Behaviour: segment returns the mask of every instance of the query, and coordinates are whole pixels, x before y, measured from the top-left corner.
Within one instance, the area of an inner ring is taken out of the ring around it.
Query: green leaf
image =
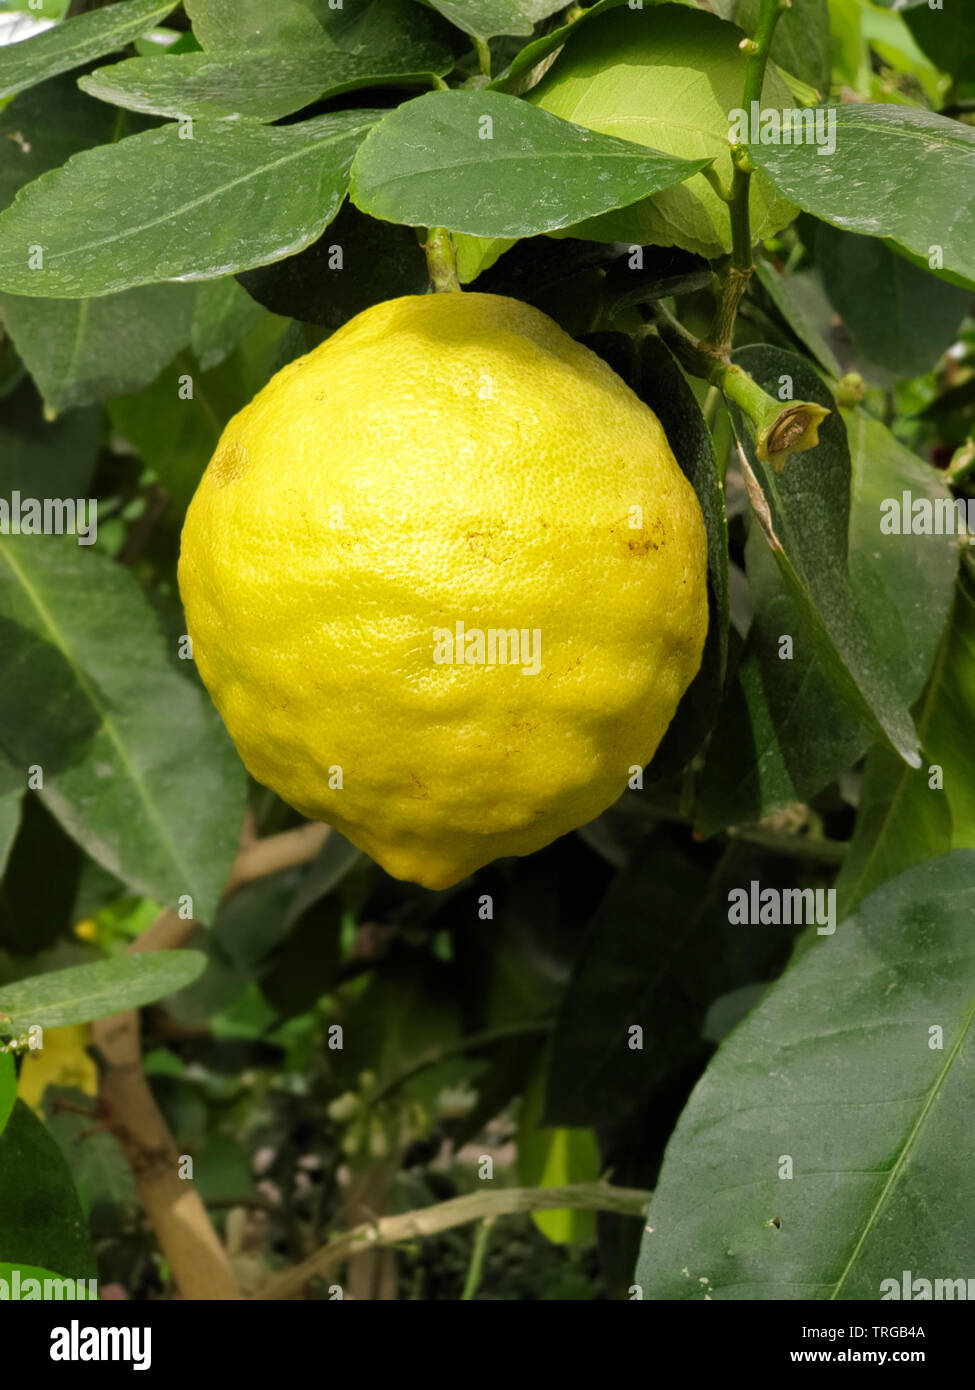
[[[0,880],[5,872],[10,852],[15,841],[20,823],[21,807],[26,788],[25,780],[20,771],[4,756],[0,753]]]
[[[262,121],[275,121],[325,97],[367,86],[392,85],[433,86],[433,75],[449,71],[455,61],[450,51],[441,45],[403,43],[402,38],[388,49],[349,51],[324,44],[291,50],[251,49],[230,54],[193,53],[174,58],[168,56],[130,59],[105,67],[79,80],[79,85],[92,96],[132,110],[166,116],[217,118],[242,116]]]
[[[970,85],[975,71],[975,17],[965,0],[956,0],[945,7],[932,8],[924,0],[904,12],[903,18],[919,46],[941,71],[950,74],[956,81],[962,81]]]
[[[909,769],[879,746],[867,758],[855,832],[836,886],[842,911],[850,911],[865,894],[910,865],[957,848],[975,848],[975,768],[969,728],[975,701],[975,585],[962,567],[951,622],[945,630],[938,657],[916,716],[925,754],[924,765],[918,770]],[[932,786],[932,768],[940,768],[942,786]]]
[[[206,959],[200,951],[168,950],[140,954],[120,955],[94,963],[46,973],[15,983],[0,986],[0,1013],[8,1015],[0,1027],[10,1035],[20,1035],[33,1026],[53,1029],[95,1020],[154,1002],[190,984],[202,971]]]
[[[97,410],[78,410],[54,421],[45,419],[40,400],[32,382],[27,378],[4,400],[0,420],[0,496],[9,501],[15,489],[26,497],[38,495],[53,498],[79,497],[87,492],[96,463],[102,435],[102,427]]]
[[[698,830],[706,835],[725,825],[754,821],[798,801],[808,800],[864,753],[872,739],[859,711],[843,696],[820,657],[812,633],[757,527],[745,552],[756,612],[736,680],[728,688],[699,788]],[[883,536],[880,531],[881,502],[906,490],[933,501],[949,496],[940,476],[897,441],[882,424],[861,411],[844,415],[845,438],[828,419],[821,430],[819,448],[789,460],[781,482],[806,458],[829,460],[818,472],[792,475],[798,486],[807,478],[806,506],[812,506],[822,525],[849,537],[844,559],[821,552],[821,581],[828,584],[833,569],[848,568],[855,608],[867,617],[871,641],[859,654],[862,661],[872,649],[882,660],[885,677],[906,707],[914,702],[924,686],[950,605],[958,552],[951,537]],[[815,400],[821,388],[810,369],[784,353],[792,365],[774,365],[766,380],[770,386],[785,369],[794,375],[795,396]],[[853,469],[849,527],[841,518],[847,469]],[[781,659],[779,638],[786,633],[795,639],[792,660]],[[816,540],[816,530],[809,526],[807,540]],[[769,355],[772,349],[749,349]]]
[[[165,284],[141,286],[118,294],[91,299],[43,300],[0,293],[0,315],[21,357],[36,382],[49,409],[56,413],[138,390],[150,383],[190,338],[195,292],[191,286]]]
[[[119,48],[155,26],[175,8],[175,0],[126,0],[64,22],[20,42],[0,48],[0,98],[13,94]]]
[[[827,373],[838,380],[843,374],[843,368],[817,325],[817,318],[808,280],[800,276],[784,276],[767,262],[760,259],[754,265],[755,277],[790,330]],[[830,308],[821,290],[819,294],[828,313]]]
[[[77,1088],[47,1085],[43,1097],[44,1119],[49,1132],[58,1144],[70,1166],[76,1190],[83,1210],[88,1218],[96,1207],[108,1205],[124,1208],[133,1215],[139,1210],[138,1190],[117,1138],[108,1128],[95,1128],[85,1111],[91,1108],[91,1098]]]
[[[849,231],[890,239],[927,262],[940,253],[941,267],[975,289],[975,244],[970,232],[975,215],[975,128],[914,106],[851,104],[836,107],[835,153],[824,157],[816,144],[750,144],[750,158],[784,196],[823,220]]]
[[[265,317],[262,307],[245,291],[234,277],[228,276],[200,284],[197,288],[190,339],[192,351],[204,373],[223,363],[239,344]]]
[[[535,24],[565,7],[564,0],[420,0],[437,11],[458,28],[473,37],[483,39],[503,35],[526,36],[532,33]]]
[[[184,7],[192,23],[193,32],[205,50],[228,50],[246,47],[298,46],[320,42],[322,30],[313,7],[305,0],[276,0],[270,5],[267,0],[185,0]]]
[[[521,1099],[517,1140],[517,1170],[519,1182],[524,1186],[551,1187],[598,1180],[601,1173],[601,1161],[595,1133],[589,1128],[541,1127],[546,1062],[542,1058],[529,1078]],[[595,1234],[595,1213],[591,1211],[563,1209],[532,1214],[534,1223],[550,1241],[561,1244],[591,1241]]]
[[[694,488],[702,510],[708,537],[708,589],[709,623],[701,667],[681,701],[680,706],[653,759],[649,776],[658,778],[680,770],[698,748],[713,725],[725,678],[728,654],[729,597],[728,584],[728,526],[723,493],[711,436],[695,396],[674,358],[659,338],[647,335],[641,344],[635,391],[656,414],[678,462]]]
[[[17,1084],[17,1079],[12,1056],[8,1053],[1,1053],[0,1058],[0,1135],[2,1135],[14,1106],[16,1100]]]
[[[848,546],[850,463],[845,431],[833,400],[803,359],[777,349],[760,346],[740,350],[735,360],[770,393],[776,391],[784,378],[791,379],[791,399],[812,401],[832,410],[820,427],[820,445],[790,458],[782,475],[758,459],[739,412],[732,407],[733,422],[768,507],[772,549],[791,596],[807,624],[818,655],[838,692],[852,705],[861,719],[913,766],[919,765],[917,734],[890,670],[892,662],[881,657],[856,605],[848,576]]]
[[[832,63],[829,0],[791,0],[790,7],[780,16],[775,29],[771,51],[771,60],[818,90],[821,97],[829,95]],[[712,0],[711,8],[723,18],[735,21],[753,39],[756,34],[761,0]]]
[[[74,76],[61,76],[25,92],[0,111],[0,210],[9,206],[18,190],[44,173],[63,164],[73,155],[94,146],[115,140],[119,114],[79,92]]]
[[[114,427],[131,443],[145,463],[155,471],[177,509],[185,510],[229,419],[253,398],[273,372],[286,325],[282,319],[267,315],[230,356],[213,369],[200,373],[189,354],[181,353],[148,388],[138,394],[114,399],[106,409]],[[191,383],[192,397],[186,397]]]
[[[192,913],[204,922],[211,917],[234,858],[245,794],[244,771],[203,688],[173,669],[175,654],[167,651],[152,610],[132,574],[67,538],[7,535],[0,540],[0,645],[6,677],[0,688],[0,742],[15,765],[43,768],[42,800],[70,834],[99,863],[141,894],[175,906],[183,895],[192,897]]]
[[[426,293],[430,279],[426,259],[414,229],[371,219],[347,202],[323,236],[300,254],[242,274],[239,280],[251,296],[276,313],[325,326],[332,333],[355,315],[378,302],[404,295]]]
[[[497,92],[435,92],[406,103],[384,117],[362,144],[353,164],[351,197],[362,210],[382,219],[417,225],[441,225],[476,236],[521,237],[563,227],[686,179],[708,161],[671,158],[622,140],[599,136]]]
[[[191,138],[181,138],[181,127],[173,124],[75,155],[64,167],[47,173],[22,190],[0,219],[0,288],[31,296],[73,298],[103,295],[141,284],[174,279],[191,280],[213,278],[290,255],[314,241],[335,215],[345,198],[352,155],[377,113],[355,111],[322,116],[291,126],[268,128],[237,122],[195,122]],[[32,270],[28,259],[37,244],[43,247],[43,266]]]
[[[591,921],[562,1000],[552,1040],[545,1122],[566,1125],[611,1124],[642,1104],[671,1072],[703,1053],[702,1030],[710,1003],[729,991],[772,976],[784,963],[793,938],[787,930],[745,933],[728,922],[728,889],[762,874],[766,883],[787,886],[791,862],[782,858],[769,876],[767,859],[743,843],[732,844],[718,860],[712,848],[694,844],[685,832],[655,831],[639,843],[617,875]],[[631,1047],[633,1026],[643,1029],[642,1047]]]
[[[22,1100],[17,1102],[0,1140],[0,1243],[5,1263],[54,1270],[67,1277],[85,1279],[96,1277],[97,1269],[87,1227],[66,1160],[45,1127]]]
[[[567,121],[675,156],[707,162],[726,189],[731,185],[733,170],[729,140],[729,112],[741,104],[746,58],[739,48],[742,31],[711,14],[679,5],[652,5],[643,10],[613,9],[571,28],[562,51],[527,100]],[[731,249],[730,210],[703,175],[699,174],[676,187],[662,186],[652,198],[577,227],[572,234],[599,240],[678,246],[711,259]],[[751,231],[756,241],[789,223],[795,210],[760,177],[752,180],[750,199]],[[787,87],[770,67],[763,87],[762,106],[790,106],[792,99]]]
[[[817,229],[816,258],[828,297],[846,325],[856,350],[866,360],[858,365],[868,379],[875,379],[872,363],[883,369],[878,384],[887,384],[887,373],[900,378],[923,375],[954,341],[957,329],[971,306],[971,292],[934,277],[895,252],[887,241],[846,233],[824,223]]]
[[[881,1282],[908,1269],[928,1279],[964,1274],[975,1262],[967,1129],[975,1095],[972,1049],[975,885],[975,852],[960,851],[906,871],[872,895],[834,933],[817,940],[723,1045],[695,1089],[671,1139],[649,1213],[636,1275],[646,1299],[877,1299],[885,1292]],[[792,1178],[780,1176],[786,1155],[792,1160]],[[944,1030],[940,1047],[934,1027]]]

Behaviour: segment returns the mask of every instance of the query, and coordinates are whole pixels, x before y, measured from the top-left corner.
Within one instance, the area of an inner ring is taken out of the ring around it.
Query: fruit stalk
[[[427,229],[427,238],[423,245],[427,260],[432,292],[456,292],[461,290],[456,267],[456,252],[450,232],[444,227],[432,227]]]

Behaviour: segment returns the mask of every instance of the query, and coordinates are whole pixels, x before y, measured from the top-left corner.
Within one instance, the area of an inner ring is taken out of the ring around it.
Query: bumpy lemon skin
[[[228,425],[189,508],[182,536],[179,583],[197,667],[250,773],[309,818],[327,821],[395,876],[442,890],[498,856],[529,854],[599,814],[623,792],[632,768],[648,764],[700,662],[707,624],[706,539],[700,508],[656,418],[611,369],[539,311],[518,301],[473,292],[401,297],[366,310],[308,355],[285,366]],[[437,664],[434,631],[454,630],[458,620],[472,628],[539,631],[541,662],[535,675],[520,664]]]

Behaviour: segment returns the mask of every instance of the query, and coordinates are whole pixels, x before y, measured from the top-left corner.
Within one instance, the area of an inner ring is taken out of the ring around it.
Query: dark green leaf
[[[757,820],[794,802],[807,800],[863,754],[872,739],[856,710],[843,698],[818,655],[814,639],[761,535],[754,533],[745,551],[756,614],[736,680],[728,688],[699,788],[698,829],[707,835],[724,825]],[[950,604],[957,552],[951,537],[883,536],[880,531],[881,502],[906,490],[933,501],[948,495],[938,474],[901,445],[882,424],[860,411],[844,414],[851,464],[852,482],[848,552],[850,577],[856,608],[868,617],[874,647],[882,655],[888,676],[905,705],[913,704],[923,688]],[[817,512],[826,517],[839,498],[823,495],[829,469],[811,486]],[[807,367],[796,379],[797,396],[815,383]],[[824,442],[842,456],[848,446],[830,430]],[[793,636],[793,659],[782,660],[779,638]],[[784,478],[796,463],[810,455],[801,455],[787,463]]]
[[[0,211],[10,205],[19,189],[44,173],[63,164],[72,156],[95,145],[108,143],[115,138],[118,113],[80,93],[74,77],[63,75],[20,95],[0,113]]]
[[[788,930],[767,928],[749,933],[728,923],[728,888],[748,881],[766,864],[745,846],[732,847],[717,864],[714,852],[693,843],[687,834],[655,833],[638,846],[616,878],[591,923],[560,1008],[553,1039],[545,1122],[570,1125],[611,1122],[641,1103],[673,1068],[700,1050],[703,1023],[710,1003],[728,991],[769,977],[784,963],[792,940]],[[642,1047],[630,1046],[633,1026],[643,1029]],[[771,882],[785,884],[786,859]]]
[[[954,340],[959,325],[972,304],[971,292],[937,279],[892,250],[890,244],[876,238],[845,233],[824,223],[820,226],[816,242],[816,257],[826,292],[843,319],[858,353],[866,360],[858,366],[870,380],[872,363],[884,369],[879,382],[886,385],[888,372],[897,377],[913,377],[927,372]]]
[[[754,268],[756,278],[791,331],[827,373],[838,380],[843,374],[843,369],[832,349],[818,326],[805,279],[797,276],[785,277],[767,262],[758,259]],[[820,288],[820,298],[825,299]]]
[[[880,746],[872,750],[867,760],[855,833],[836,885],[842,911],[851,910],[866,893],[910,865],[957,848],[975,848],[975,766],[969,729],[975,698],[975,585],[962,567],[952,618],[944,633],[937,659],[916,717],[925,755],[922,769],[911,770]],[[941,785],[932,786],[933,770],[939,768]]]
[[[708,589],[709,625],[701,667],[686,693],[653,759],[650,775],[657,779],[679,770],[697,750],[713,724],[725,679],[728,651],[729,598],[728,587],[728,528],[723,492],[710,433],[689,384],[666,346],[654,335],[642,341],[634,390],[659,418],[669,444],[698,497],[708,534]]]
[[[425,293],[428,287],[427,261],[413,229],[368,218],[348,202],[321,238],[298,255],[245,273],[239,279],[250,295],[276,313],[321,324],[331,333],[369,306],[401,295]]]
[[[22,768],[41,766],[44,784],[40,794],[48,808],[97,862],[144,895],[175,905],[184,894],[193,898],[193,914],[205,922],[211,917],[234,858],[245,792],[243,769],[202,687],[176,673],[147,600],[131,574],[67,538],[9,535],[0,540],[0,641],[5,677],[0,690],[0,740],[9,758]]]
[[[0,1058],[0,1135],[2,1135],[14,1106],[16,1100],[17,1080],[12,1056],[8,1053],[1,1053]]]
[[[975,74],[975,16],[966,0],[953,0],[947,5],[932,7],[924,0],[904,12],[903,18],[921,49],[941,70],[954,78],[970,84]]]
[[[835,153],[824,155],[816,144],[751,144],[750,157],[781,193],[815,216],[846,230],[893,240],[932,266],[962,277],[970,288],[975,287],[975,242],[970,233],[975,214],[975,129],[915,106],[854,104],[836,107]]]
[[[526,236],[566,226],[608,209],[622,206],[690,177],[709,161],[672,158],[613,137],[599,136],[497,92],[434,92],[402,105],[384,118],[364,141],[353,163],[352,198],[361,209],[383,219],[418,225],[441,225],[477,236]]]
[[[194,123],[192,138],[181,138],[181,126],[170,125],[81,153],[23,189],[0,219],[0,288],[29,296],[83,298],[162,280],[214,278],[295,253],[314,240],[334,216],[345,197],[351,158],[377,113],[347,111],[280,128],[222,121]],[[30,247],[43,246],[43,268],[30,269]]]
[[[0,420],[0,496],[9,501],[14,490],[26,497],[77,497],[86,494],[94,470],[101,440],[102,426],[96,409],[77,410],[52,422],[44,417],[41,402],[31,381],[27,379],[4,399]]]
[[[642,248],[638,264],[634,262],[632,250],[614,260],[606,275],[605,292],[608,312],[613,315],[635,305],[654,302],[669,297],[693,293],[706,288],[713,282],[713,272],[707,260],[675,247],[649,247]]]
[[[758,346],[741,350],[735,360],[771,394],[777,393],[784,378],[791,382],[791,399],[815,402],[832,410],[820,427],[818,447],[791,457],[782,475],[758,458],[739,411],[731,409],[736,432],[763,491],[775,537],[772,549],[791,596],[802,614],[819,657],[837,690],[872,729],[913,765],[918,765],[917,734],[892,675],[892,656],[881,656],[856,606],[848,575],[848,534],[850,507],[850,461],[846,433],[833,400],[810,367],[800,357],[770,347]]]
[[[15,840],[20,822],[21,805],[25,792],[25,780],[21,772],[0,752],[0,880],[5,872],[9,855]]]
[[[650,1209],[636,1276],[647,1299],[880,1299],[885,1279],[900,1280],[904,1268],[931,1279],[965,1273],[975,1262],[967,1129],[975,1094],[972,1048],[975,884],[975,852],[960,851],[910,869],[866,899],[856,915],[813,945],[724,1044],[694,1092],[670,1142]],[[781,1175],[786,1156],[792,1161],[791,1177]],[[739,926],[741,932],[778,930]]]
[[[0,98],[8,96],[119,48],[156,25],[175,8],[175,0],[126,0],[67,21],[20,42],[0,48]]]
[[[11,1035],[19,1035],[34,1026],[53,1029],[92,1021],[154,1002],[190,984],[202,971],[206,958],[198,951],[168,950],[142,954],[120,955],[101,961],[35,976],[17,983],[0,986],[0,1013],[7,1015],[0,1027]]]
[[[0,1245],[5,1263],[40,1267],[70,1278],[87,1279],[95,1277],[97,1271],[87,1227],[66,1160],[43,1124],[22,1101],[18,1101],[0,1140]]]
[[[194,306],[194,288],[180,284],[144,285],[118,294],[92,299],[38,299],[0,293],[0,317],[37,384],[49,409],[56,413],[141,389],[148,384],[189,340]]]

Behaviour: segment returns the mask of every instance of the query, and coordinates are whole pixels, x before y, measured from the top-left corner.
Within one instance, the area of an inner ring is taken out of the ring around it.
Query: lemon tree
[[[731,1302],[953,1299],[973,1268],[973,1211],[965,1170],[972,1102],[972,972],[975,445],[973,18],[966,6],[845,0],[554,3],[550,0],[1,0],[0,27],[0,1280],[93,1279],[134,1300],[360,1299]]]

